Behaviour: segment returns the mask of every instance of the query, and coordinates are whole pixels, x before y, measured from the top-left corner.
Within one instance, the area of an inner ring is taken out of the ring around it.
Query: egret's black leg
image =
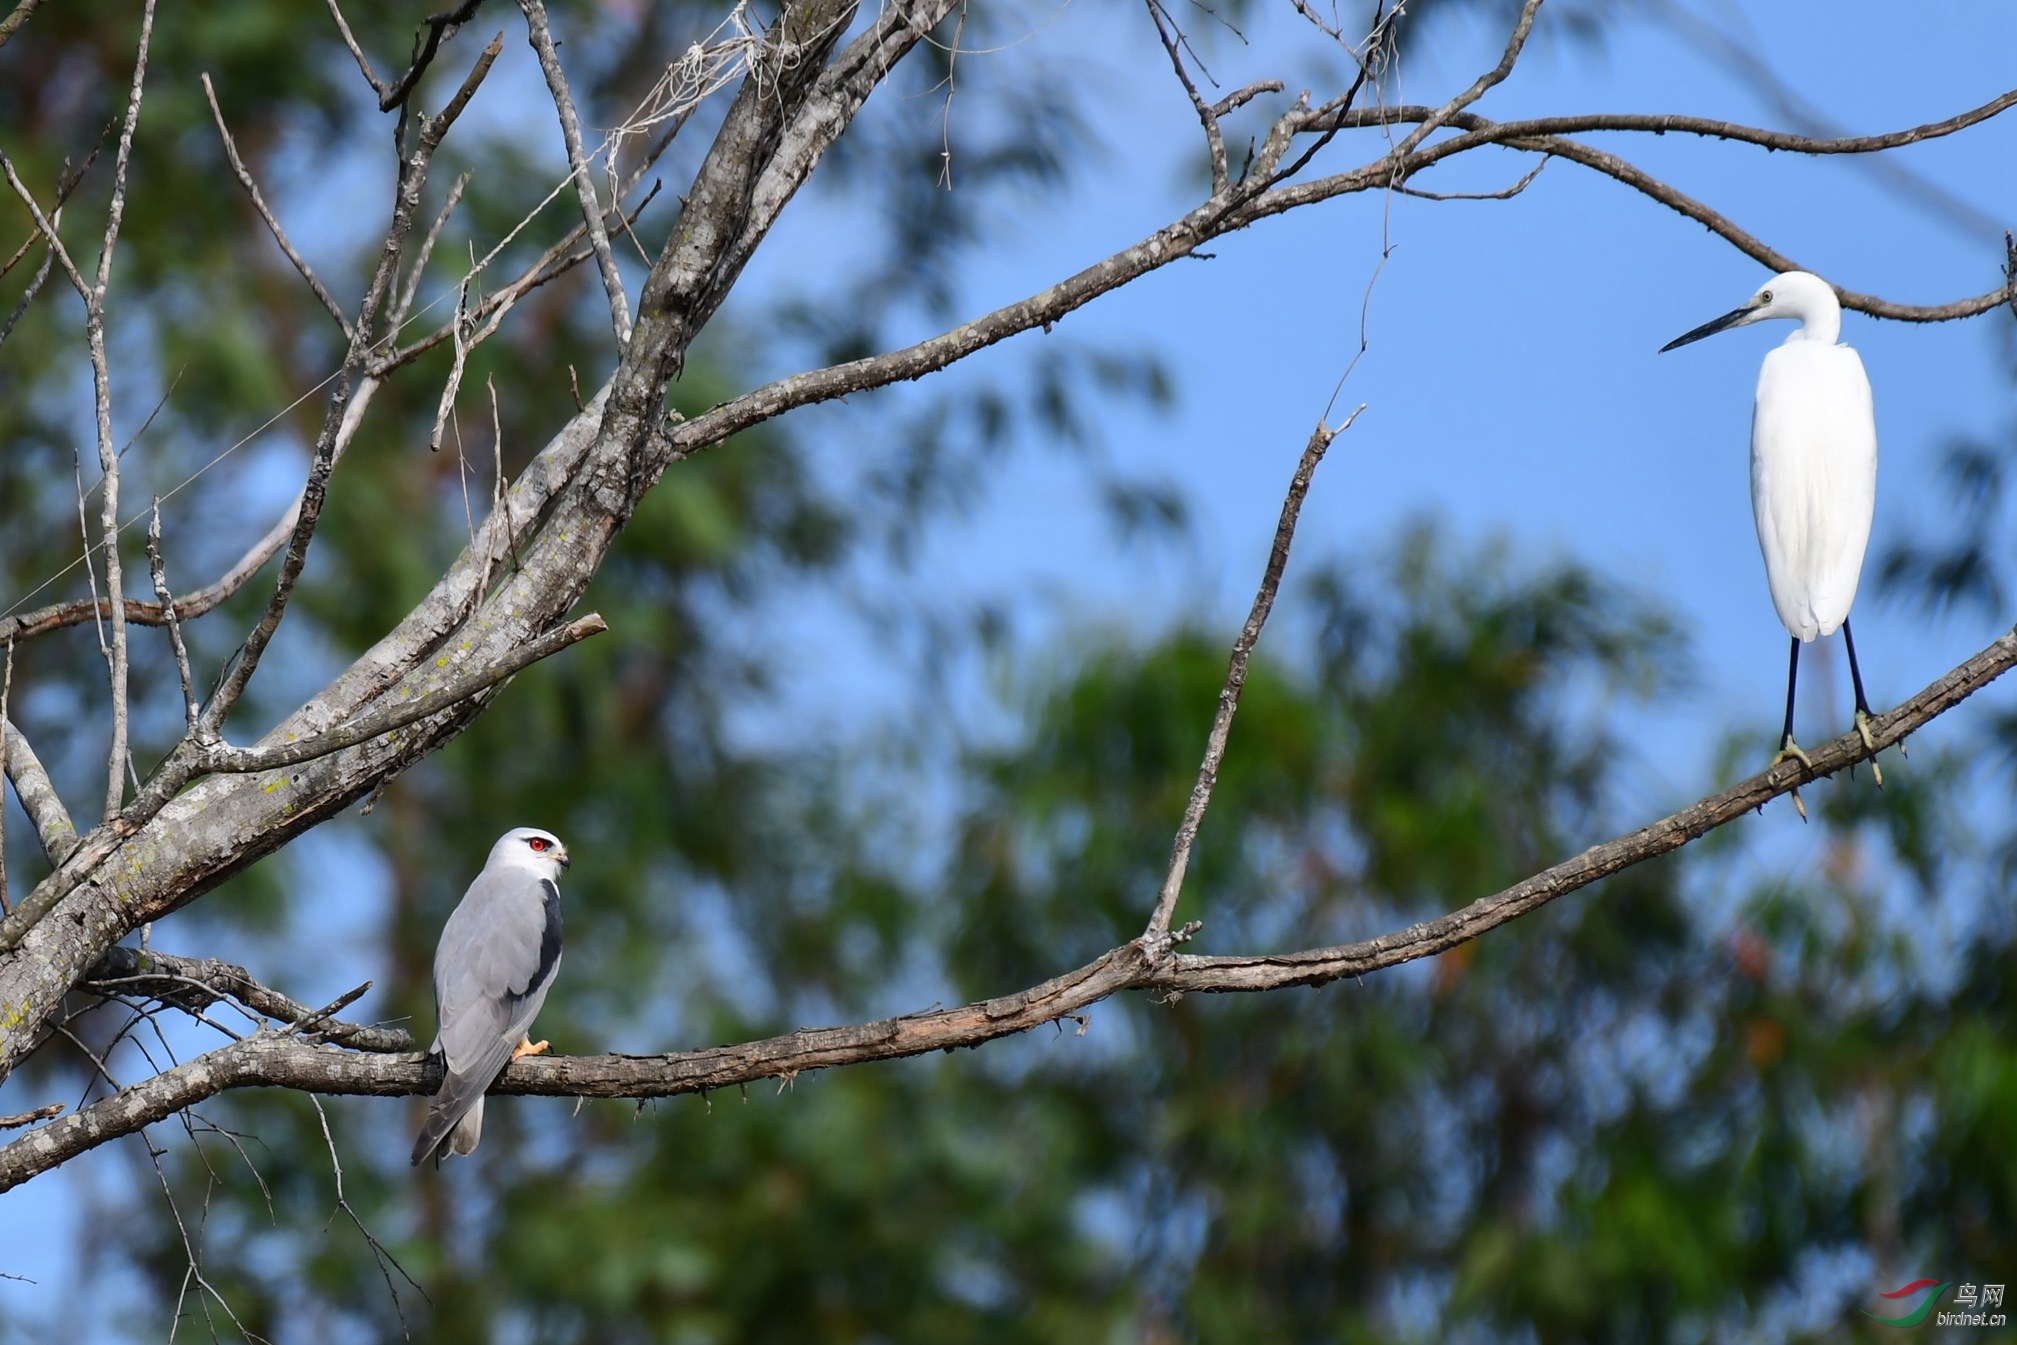
[[[1856,708],[1859,715],[1867,717],[1871,714],[1861,680],[1853,638],[1848,620],[1845,618],[1842,628],[1852,680]]]
[[[1799,656],[1801,643],[1798,637],[1791,637],[1786,714],[1780,749],[1770,765],[1775,766],[1785,760],[1797,760],[1812,772],[1812,763],[1795,741],[1793,734],[1793,721]],[[1797,789],[1791,791],[1794,804],[1803,820],[1808,816]]]
[[[1782,745],[1791,745],[1794,740],[1794,716],[1800,642],[1796,636],[1791,641],[1788,676],[1788,687]]]
[[[1870,762],[1876,784],[1882,788],[1882,774],[1876,758],[1876,747],[1869,726],[1872,717],[1864,691],[1849,622],[1845,617],[1842,628],[1852,680],[1855,702],[1854,724],[1864,744],[1872,753]]]

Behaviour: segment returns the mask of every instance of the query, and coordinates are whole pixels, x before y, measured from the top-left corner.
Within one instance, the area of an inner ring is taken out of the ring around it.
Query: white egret
[[[1841,627],[1855,695],[1854,726],[1874,754],[1867,703],[1848,619],[1873,518],[1877,457],[1871,387],[1856,350],[1839,343],[1841,308],[1828,283],[1807,272],[1790,271],[1768,281],[1744,305],[1662,346],[1662,353],[1725,330],[1771,319],[1792,319],[1801,325],[1763,360],[1756,389],[1751,444],[1751,489],[1755,523],[1773,605],[1791,637],[1786,714],[1780,749],[1772,764],[1792,758],[1813,767],[1793,738],[1794,701],[1800,646]],[[1881,788],[1882,776],[1872,755],[1872,772]]]

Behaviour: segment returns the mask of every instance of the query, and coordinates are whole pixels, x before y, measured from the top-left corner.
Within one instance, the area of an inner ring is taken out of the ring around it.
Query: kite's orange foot
[[[529,1039],[522,1040],[518,1046],[514,1047],[511,1058],[515,1060],[522,1057],[541,1054],[548,1050],[549,1044],[545,1039],[534,1044]]]

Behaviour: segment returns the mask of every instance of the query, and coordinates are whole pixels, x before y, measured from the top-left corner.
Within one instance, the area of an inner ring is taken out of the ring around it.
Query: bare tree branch
[[[75,847],[78,840],[75,828],[46,771],[28,741],[10,720],[0,724],[5,736],[5,773],[36,831],[45,854],[53,864],[59,864]]]
[[[944,13],[953,0],[918,0],[890,6],[828,66],[823,62],[853,10],[847,0],[808,0],[774,24],[687,199],[680,229],[646,281],[647,300],[611,388],[530,468],[508,498],[510,520],[525,566],[485,600],[474,584],[490,571],[485,549],[506,537],[503,518],[487,522],[478,539],[403,623],[268,738],[283,744],[339,722],[410,677],[437,685],[426,660],[453,632],[463,629],[472,665],[496,659],[520,642],[529,623],[550,621],[581,594],[620,527],[657,474],[644,460],[660,422],[663,391],[685,349],[791,195],[884,74]],[[78,846],[0,928],[0,981],[0,999],[25,1006],[24,1025],[42,1022],[66,985],[124,931],[166,914],[366,793],[384,776],[452,737],[475,711],[433,717],[408,738],[380,737],[288,772],[285,790],[236,790],[221,776],[170,794],[173,774],[160,772],[125,815]],[[164,830],[176,834],[174,870],[142,865],[109,878],[99,869],[113,854]],[[0,1032],[0,1074],[10,1070],[31,1046],[19,1031]],[[298,575],[307,508],[281,582]],[[422,131],[422,151],[466,97]],[[413,174],[407,174],[396,215],[410,217]],[[561,474],[562,463],[589,461],[599,469],[576,476]],[[225,685],[242,687],[246,674],[242,658]],[[74,904],[73,919],[44,920]],[[213,726],[219,702],[214,696],[204,727]],[[519,523],[520,507],[546,510]]]
[[[365,372],[375,319],[395,281],[404,247],[435,151],[488,73],[501,50],[501,33],[485,47],[457,92],[436,118],[418,116],[419,132],[415,151],[402,158],[393,214],[373,277],[360,304],[342,374],[331,396],[297,514],[297,521],[268,605],[203,712],[201,728],[205,735],[216,735],[254,673],[284,614],[303,567],[327,492],[328,481],[335,462],[335,445],[354,385]],[[429,54],[441,31],[436,27],[430,40]],[[476,0],[466,6],[472,13]]]
[[[321,304],[336,322],[346,339],[351,336],[350,324],[343,310],[291,243],[279,221],[267,204],[257,184],[241,157],[234,139],[224,121],[208,72],[203,72],[200,77],[203,89],[233,172],[278,245]]]
[[[14,670],[14,642],[10,640],[4,643],[4,669],[0,669],[0,779],[7,776],[9,737],[6,729],[10,725],[9,708]],[[0,919],[9,912],[8,888],[5,859],[5,802],[4,789],[0,789]]]
[[[1299,461],[1286,494],[1264,572],[1246,620],[1233,645],[1202,762],[1173,842],[1172,852],[1154,910],[1142,938],[1151,948],[1166,939],[1182,888],[1190,854],[1214,788],[1246,677],[1250,656],[1268,616],[1286,566],[1300,510],[1316,470],[1330,444],[1351,425],[1364,406],[1359,407],[1334,429],[1321,419],[1315,427]]]
[[[457,8],[430,16],[416,30],[414,54],[408,69],[388,88],[380,86],[353,40],[352,51],[365,75],[380,90],[379,111],[388,112],[403,102],[434,59],[442,43],[454,36],[461,26],[474,16],[483,0],[467,0]],[[347,39],[349,30],[342,26],[339,14],[339,24]]]
[[[4,20],[0,20],[0,46],[4,46],[27,21],[44,0],[19,0]]]
[[[19,1128],[61,1115],[66,1105],[59,1102],[45,1105],[27,1112],[5,1115],[0,1115],[0,1129]]]
[[[351,409],[352,390],[364,368],[375,315],[390,290],[433,155],[501,51],[501,35],[490,42],[455,95],[437,118],[419,117],[415,151],[402,159],[393,215],[374,276],[361,303],[345,364],[329,403],[285,558],[267,607],[204,710],[196,732],[184,740],[125,812],[112,817],[71,850],[53,873],[0,924],[0,954],[18,947],[40,921],[118,846],[152,820],[195,774],[204,756],[223,751],[221,725],[255,671],[259,658],[276,630],[303,567],[336,457],[336,446]],[[56,247],[61,247],[2,155],[0,163]],[[19,1038],[0,1037],[0,1061],[20,1055]],[[123,603],[114,603],[114,623],[123,619]],[[151,915],[132,920],[128,926],[147,922]]]
[[[1594,168],[1709,228],[1773,272],[1805,269],[1797,261],[1777,251],[1727,220],[1724,216],[1616,156],[1559,136],[1503,141],[1511,147],[1557,156]],[[1938,322],[1976,316],[1996,309],[2015,291],[2007,285],[1976,297],[1939,305],[1907,305],[1833,285],[1843,307],[1860,311],[1874,317],[1916,322]]]
[[[457,178],[446,195],[433,223],[425,235],[408,270],[407,279],[388,317],[388,330],[396,334],[404,325],[415,299],[433,250],[471,180],[472,174],[466,171]]]
[[[532,640],[502,658],[474,667],[440,687],[405,702],[386,700],[355,719],[304,740],[260,748],[240,749],[221,744],[207,745],[196,752],[198,771],[224,773],[251,773],[304,763],[345,749],[427,719],[501,683],[525,668],[609,627],[598,614],[589,614]]]
[[[1223,135],[1219,122],[1220,113],[1202,98],[1184,63],[1183,52],[1188,46],[1188,38],[1164,8],[1160,0],[1146,0],[1147,9],[1176,76],[1198,117],[1206,139],[1213,194],[1218,195],[1226,191],[1229,184],[1229,172]]]
[[[387,91],[387,86],[379,79],[370,62],[355,38],[336,0],[326,0],[328,10],[341,39],[373,92],[383,98]]]
[[[1950,135],[1989,120],[2017,104],[2017,90],[2009,91],[1978,107],[1940,121],[1876,135],[1828,137],[1750,127],[1740,123],[1680,114],[1572,114],[1495,123],[1475,114],[1461,113],[1444,118],[1444,124],[1467,131],[1489,131],[1492,139],[1612,132],[1694,135],[1748,144],[1772,150],[1814,155],[1871,154]],[[1442,109],[1418,105],[1395,105],[1340,111],[1315,117],[1307,129],[1364,128],[1427,122]]]
[[[98,993],[115,992],[154,999],[162,1004],[192,1012],[203,1011],[224,998],[235,1002],[254,1015],[291,1027],[306,1023],[318,1012],[254,980],[244,967],[214,959],[198,959],[119,946],[110,949],[85,975],[83,986]],[[326,1021],[310,1024],[316,1036],[358,1050],[374,1052],[409,1052],[419,1048],[410,1033],[399,1028]]]
[[[284,546],[295,530],[301,505],[299,494],[278,521],[212,584],[175,601],[174,617],[184,623],[205,615],[239,591]],[[0,640],[23,640],[110,614],[106,600],[88,598],[54,604],[13,616],[0,616]],[[332,467],[341,460],[354,438],[363,413],[383,381],[370,375],[360,382],[349,403],[334,446]],[[168,625],[168,614],[161,604],[128,599],[124,606],[128,623],[155,626]]]
[[[3,346],[45,284],[52,270],[54,258],[53,252],[46,252],[20,298],[4,323],[0,323],[0,346]]]
[[[146,540],[146,551],[149,561],[152,584],[167,624],[183,697],[187,732],[193,735],[197,730],[201,707],[195,694],[189,657],[181,632],[177,610],[166,578],[165,563],[161,550],[159,500],[157,496],[153,503]]]
[[[1439,128],[1458,115],[1510,75],[1530,34],[1543,0],[1525,0],[1497,65],[1477,78],[1468,88],[1424,118],[1393,150],[1390,157],[1399,162]]]
[[[1195,251],[1198,247],[1268,216],[1364,190],[1383,188],[1471,146],[1502,142],[1499,131],[1522,123],[1493,124],[1470,114],[1456,114],[1450,123],[1477,133],[1477,139],[1452,138],[1419,149],[1395,172],[1388,156],[1352,170],[1309,182],[1279,186],[1230,211],[1215,197],[1133,245],[1041,291],[909,347],[776,380],[664,431],[665,454],[676,461],[795,408],[923,377],[1023,331],[1048,327],[1095,299]],[[1713,211],[1613,158],[1574,141],[1526,135],[1520,147],[1596,166],[1699,221],[1775,270],[1795,269],[1794,264]],[[2009,283],[1985,294],[1940,305],[1911,305],[1838,288],[1844,306],[1878,317],[1923,323],[1980,315],[2005,302],[2014,289]],[[1963,116],[1864,141],[1906,144],[1971,125],[2017,104],[2017,90]],[[1728,138],[1771,137],[1771,148],[1795,152],[1868,152],[1884,144],[1849,150],[1825,147],[1841,143],[1753,130],[1730,123],[1714,123]],[[1382,116],[1427,117],[1436,109],[1413,107],[1352,113],[1353,125],[1376,125]],[[1628,119],[1648,123],[1623,129],[1654,130],[1664,117]]]
[[[593,184],[574,101],[551,34],[543,0],[519,0],[528,25],[528,41],[535,52],[553,100],[583,218],[607,296],[618,349],[628,344],[632,325],[625,291],[603,222],[603,209]]]
[[[110,634],[107,652],[112,724],[103,819],[111,819],[120,809],[126,784],[129,704],[127,632],[124,620],[123,571],[118,546],[119,460],[112,432],[110,371],[105,348],[105,299],[126,202],[127,174],[142,101],[155,7],[154,0],[146,0],[124,121],[117,147],[112,193],[94,281],[85,296],[87,342],[91,361],[100,472],[100,530],[105,568]]]

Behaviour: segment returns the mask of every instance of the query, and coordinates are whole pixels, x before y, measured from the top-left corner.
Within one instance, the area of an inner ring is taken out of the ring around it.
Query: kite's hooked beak
[[[556,858],[560,870],[564,873],[571,867],[571,858],[563,845],[558,851]]]

